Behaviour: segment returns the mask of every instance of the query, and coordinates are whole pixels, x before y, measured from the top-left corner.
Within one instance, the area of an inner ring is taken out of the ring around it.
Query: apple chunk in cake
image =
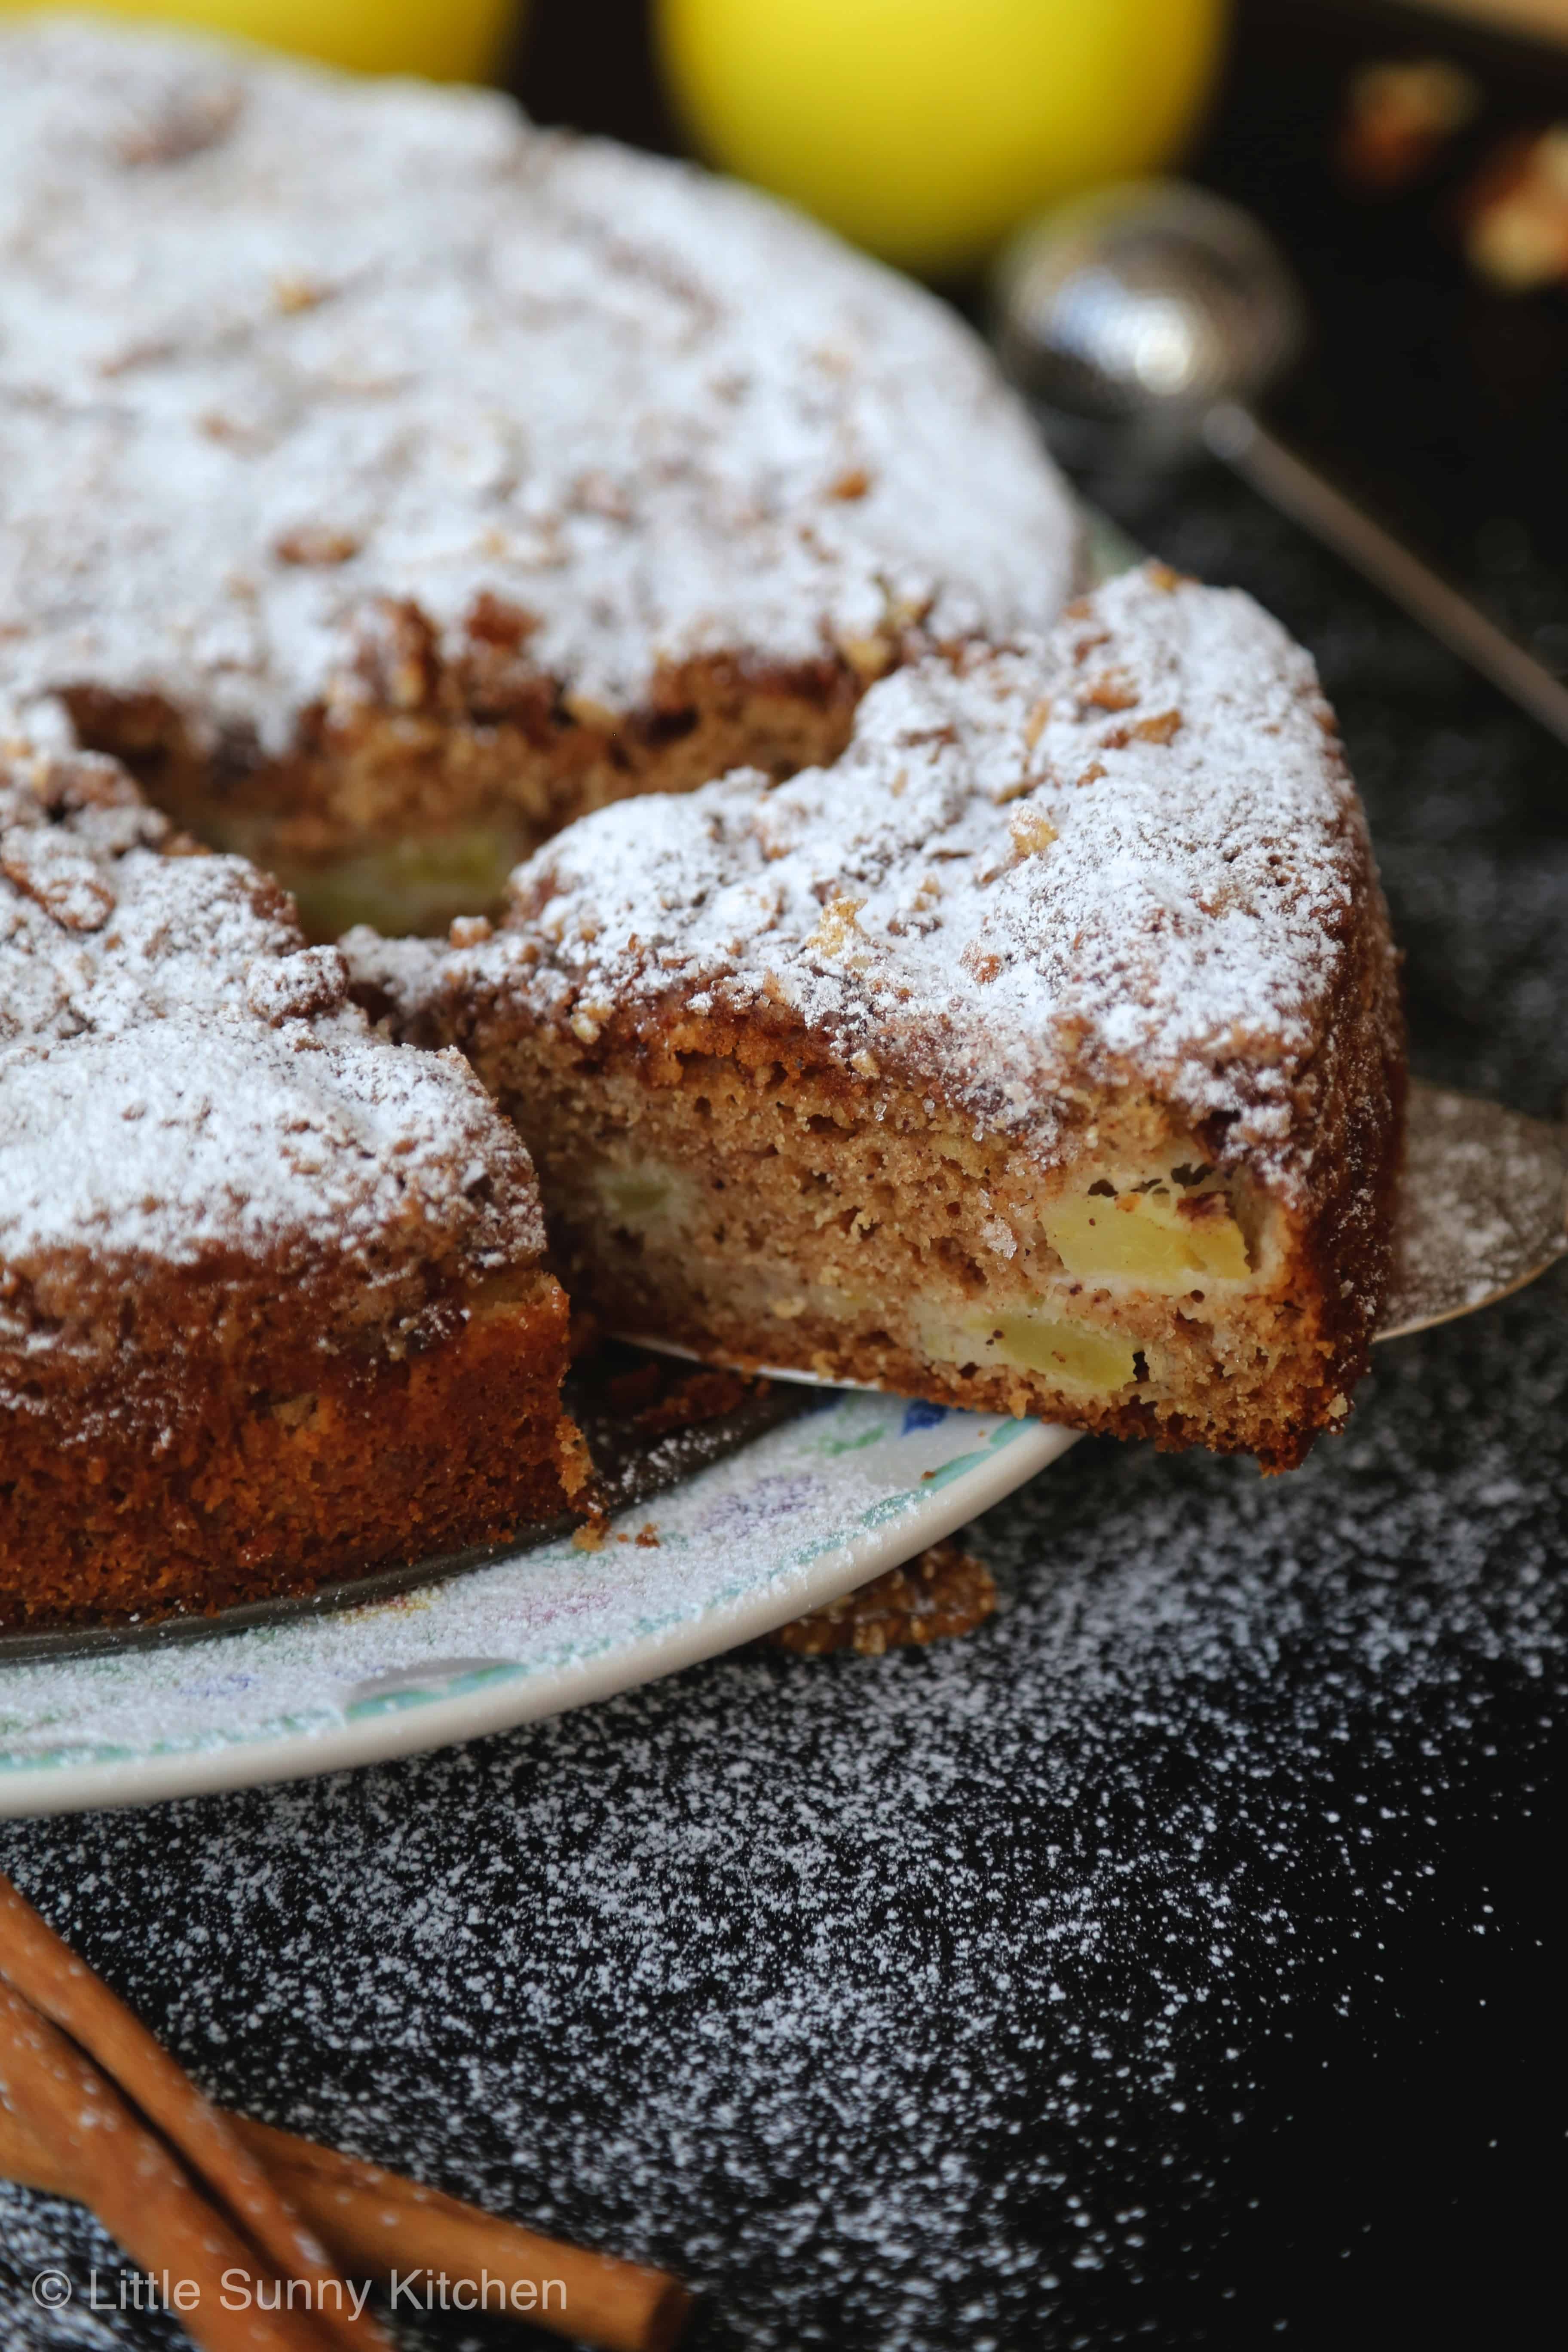
[[[447,950],[351,937],[362,990],[398,1034],[462,1045],[538,1162],[555,1255],[568,1284],[610,1322],[727,1360],[770,1364],[1127,1433],[1255,1451],[1268,1467],[1289,1466],[1348,1410],[1385,1280],[1405,1071],[1394,960],[1362,814],[1309,657],[1245,596],[1200,589],[1152,566],[1073,608],[1050,639],[933,656],[871,689],[842,760],[779,786],[746,772],[679,802],[643,801],[584,820],[516,873],[506,927],[469,926]]]

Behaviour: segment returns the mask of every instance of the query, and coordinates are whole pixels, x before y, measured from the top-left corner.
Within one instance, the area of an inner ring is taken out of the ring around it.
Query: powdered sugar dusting
[[[26,694],[79,682],[164,695],[208,738],[286,749],[303,709],[363,694],[358,659],[384,598],[414,599],[456,653],[480,593],[501,597],[537,621],[528,655],[569,690],[621,709],[640,701],[660,660],[710,651],[801,661],[921,622],[938,636],[1048,624],[1067,591],[1077,536],[1065,491],[982,347],[933,299],[756,195],[683,167],[532,130],[500,96],[353,80],[187,39],[54,21],[0,34],[0,634],[5,678]]]
[[[479,1268],[538,1256],[543,1239],[530,1161],[458,1057],[389,1047],[347,1001],[347,969],[338,950],[305,948],[284,895],[240,859],[167,854],[166,828],[110,761],[36,754],[0,763],[0,1250],[8,1291],[52,1251],[80,1249],[191,1265],[215,1251],[332,1253],[366,1265],[434,1248]]]
[[[1111,583],[1044,641],[926,659],[870,690],[843,760],[778,787],[743,772],[685,799],[628,802],[580,822],[517,872],[510,932],[452,954],[347,940],[358,966],[402,1001],[508,985],[589,1042],[614,1013],[685,1003],[696,1013],[789,1009],[812,1024],[853,1070],[933,1077],[979,1120],[1052,1151],[1063,1098],[1100,1085],[1152,1084],[1195,1121],[1219,1112],[1236,1120],[1235,1139],[1288,1179],[1294,1151],[1292,1107],[1355,920],[1373,919],[1365,831],[1309,656],[1246,596],[1180,584],[1152,570]]]

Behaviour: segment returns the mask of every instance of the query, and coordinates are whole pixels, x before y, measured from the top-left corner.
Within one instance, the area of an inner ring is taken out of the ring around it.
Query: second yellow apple
[[[1160,169],[1191,133],[1218,62],[1227,0],[657,0],[661,50],[673,94],[703,151],[720,164],[801,205],[853,239],[905,267],[935,274],[973,265],[1035,208],[1082,187]]]

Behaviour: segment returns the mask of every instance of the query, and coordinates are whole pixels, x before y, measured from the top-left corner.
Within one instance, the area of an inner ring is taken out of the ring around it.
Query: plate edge
[[[827,1548],[787,1582],[777,1577],[739,1601],[721,1604],[688,1624],[642,1637],[633,1647],[637,1670],[628,1675],[625,1648],[578,1664],[520,1675],[489,1689],[373,1717],[327,1732],[297,1732],[128,1765],[106,1762],[18,1770],[0,1780],[0,1819],[37,1818],[154,1803],[353,1769],[485,1737],[602,1700],[726,1654],[810,1610],[831,1602],[904,1561],[994,1506],[1063,1455],[1082,1433],[1058,1425],[1029,1423],[995,1453],[916,1507],[907,1518],[891,1520]]]

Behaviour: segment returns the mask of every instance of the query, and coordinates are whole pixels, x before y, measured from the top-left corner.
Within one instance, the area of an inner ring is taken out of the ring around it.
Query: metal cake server
[[[1410,1088],[1406,1150],[1396,1215],[1394,1276],[1376,1337],[1386,1340],[1435,1326],[1489,1305],[1534,1280],[1568,1251],[1568,1125],[1529,1118],[1481,1098],[1418,1082]]]

